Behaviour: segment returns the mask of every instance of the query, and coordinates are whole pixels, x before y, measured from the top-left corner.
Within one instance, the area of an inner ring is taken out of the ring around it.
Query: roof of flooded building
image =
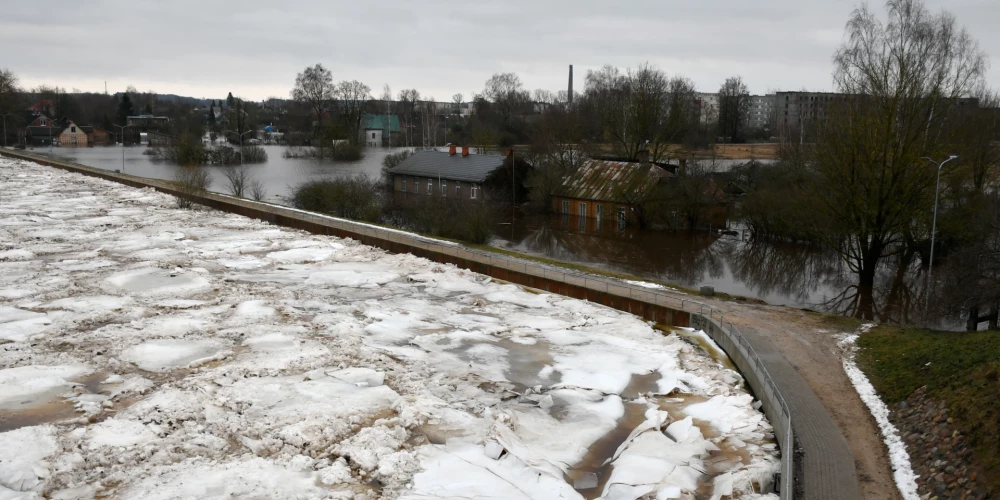
[[[467,182],[483,182],[489,173],[502,166],[505,159],[505,156],[473,154],[462,156],[460,152],[450,156],[449,152],[429,151],[417,151],[391,170],[393,175],[409,175]]]
[[[652,163],[603,160],[592,159],[587,161],[573,173],[564,177],[559,196],[571,198],[601,201],[620,201],[623,190],[636,192],[650,190],[663,178],[673,176],[669,172]]]

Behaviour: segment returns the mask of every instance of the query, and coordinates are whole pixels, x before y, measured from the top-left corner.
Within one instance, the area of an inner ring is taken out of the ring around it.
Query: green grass
[[[945,402],[949,410],[949,415],[966,437],[976,456],[986,470],[989,486],[995,491],[1000,490],[1000,393],[1000,332],[943,332],[892,326],[879,326],[859,337],[857,362],[885,402],[890,405],[904,400],[917,388],[926,386],[929,397]]]

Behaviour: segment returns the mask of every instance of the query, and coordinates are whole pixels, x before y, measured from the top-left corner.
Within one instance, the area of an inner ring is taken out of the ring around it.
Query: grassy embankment
[[[1000,332],[941,332],[921,329],[882,325],[859,337],[857,362],[886,404],[891,406],[905,400],[919,387],[926,386],[928,396],[946,403],[950,417],[965,436],[987,475],[986,482],[996,491],[1000,483],[1000,374]]]

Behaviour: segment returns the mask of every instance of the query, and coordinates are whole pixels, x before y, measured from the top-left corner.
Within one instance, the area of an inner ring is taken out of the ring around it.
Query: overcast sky
[[[647,61],[669,73],[691,77],[700,91],[715,92],[726,77],[741,74],[753,94],[779,90],[831,90],[831,55],[842,40],[844,24],[857,2],[850,0],[658,0],[640,1],[576,0],[491,1],[399,0],[362,1],[286,0],[242,0],[235,2],[196,0],[50,0],[4,2],[0,24],[0,66],[14,71],[26,88],[44,84],[89,91],[121,91],[130,83],[140,90],[219,99],[228,93],[257,100],[273,96],[287,98],[297,73],[318,62],[332,70],[335,80],[357,79],[371,86],[376,97],[387,82],[395,93],[404,88],[417,88],[422,96],[448,102],[456,92],[469,98],[495,72],[517,72],[528,89],[565,90],[569,63],[575,65],[575,89],[582,92],[586,71],[609,63],[623,68]],[[999,0],[925,0],[933,12],[947,7],[991,55],[990,85],[1000,86],[1000,34],[994,27],[1000,16]],[[881,12],[881,1],[871,3]]]

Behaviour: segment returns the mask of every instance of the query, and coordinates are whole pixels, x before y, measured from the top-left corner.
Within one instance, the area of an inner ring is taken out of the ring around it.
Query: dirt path
[[[769,340],[806,381],[819,398],[847,440],[855,460],[855,466],[863,497],[867,499],[902,499],[894,482],[887,451],[875,421],[860,398],[843,370],[836,336],[843,332],[843,327],[824,321],[822,316],[792,308],[707,299],[706,303],[728,314],[727,318],[742,330],[751,328]]]

